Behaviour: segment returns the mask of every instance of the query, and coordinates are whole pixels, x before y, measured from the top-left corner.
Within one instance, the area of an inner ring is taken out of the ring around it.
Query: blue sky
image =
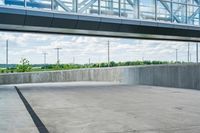
[[[33,64],[39,64],[43,63],[43,57],[42,53],[47,51],[47,63],[56,63],[56,52],[54,48],[61,47],[60,56],[61,63],[72,63],[74,56],[75,60],[75,63],[88,63],[89,57],[92,62],[96,63],[101,62],[106,62],[107,58],[107,41],[110,40],[110,44],[111,46],[110,50],[111,56],[111,60],[116,61],[141,60],[155,60],[170,61],[175,60],[175,49],[178,49],[179,57],[178,57],[180,61],[187,61],[187,44],[189,44],[185,42],[165,41],[155,41],[143,40],[131,39],[109,38],[92,37],[78,36],[58,35],[42,34],[18,33],[4,32],[0,32],[0,64],[5,63],[5,42],[7,38],[9,41],[9,63],[19,63],[21,58],[26,58]],[[194,43],[191,43],[191,49],[192,61],[195,61],[195,49],[196,47]]]

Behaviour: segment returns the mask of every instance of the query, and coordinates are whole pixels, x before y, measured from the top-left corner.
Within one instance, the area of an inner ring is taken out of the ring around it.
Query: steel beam
[[[188,20],[190,20],[194,18],[197,14],[200,14],[200,7],[199,7],[195,10],[195,13],[194,11],[192,15],[188,17]],[[200,5],[199,1],[197,0],[195,0],[196,4],[199,6]]]
[[[130,0],[127,0],[128,3],[133,7],[134,7],[134,3]]]
[[[89,0],[83,0],[82,2],[78,4],[78,7],[81,7],[85,5],[88,1]]]
[[[59,0],[55,0],[56,3],[66,11],[68,12],[72,12],[72,10],[61,1]]]
[[[171,11],[167,4],[166,5],[165,1],[161,0],[159,0],[160,2],[165,8],[169,13],[171,13],[173,18],[179,23],[181,22],[179,18],[173,13]],[[172,3],[171,2],[171,4],[172,4]]]
[[[97,0],[92,0],[86,4],[86,5],[77,11],[80,13],[81,13],[88,9],[91,5],[95,3]]]

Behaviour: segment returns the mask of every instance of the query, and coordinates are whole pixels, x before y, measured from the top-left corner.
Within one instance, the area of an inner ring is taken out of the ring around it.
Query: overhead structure
[[[55,33],[70,34],[91,35],[98,36],[121,37],[155,39],[177,40],[188,41],[200,41],[200,0],[0,0],[0,30],[22,31],[35,32]]]

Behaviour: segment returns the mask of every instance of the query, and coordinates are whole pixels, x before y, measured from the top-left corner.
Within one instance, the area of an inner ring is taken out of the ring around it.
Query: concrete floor
[[[0,133],[36,133],[37,131],[37,129],[34,124],[30,116],[21,100],[18,95],[16,91],[13,87],[1,86],[0,87]]]
[[[160,87],[144,86],[132,86],[120,85],[105,83],[56,83],[52,84],[17,85],[18,87],[35,112],[47,128],[52,133],[200,133],[200,91],[195,90]],[[29,114],[24,106],[15,89],[11,86],[0,86],[0,133],[20,132],[21,133],[34,132],[32,133],[38,132]]]

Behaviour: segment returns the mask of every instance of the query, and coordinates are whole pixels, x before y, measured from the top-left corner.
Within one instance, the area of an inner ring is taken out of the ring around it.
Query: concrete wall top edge
[[[0,75],[9,75],[24,74],[30,74],[45,73],[53,73],[58,72],[56,73],[65,72],[67,71],[68,72],[79,71],[94,70],[104,70],[119,69],[137,68],[141,68],[154,67],[167,67],[165,66],[170,67],[176,66],[178,67],[193,66],[199,66],[200,68],[200,63],[196,64],[195,62],[194,64],[192,63],[190,64],[167,64],[151,65],[146,65],[130,66],[123,66],[111,67],[107,68],[109,67],[93,68],[83,68],[79,69],[63,70],[59,70],[45,71],[27,72],[9,73],[0,73]]]

